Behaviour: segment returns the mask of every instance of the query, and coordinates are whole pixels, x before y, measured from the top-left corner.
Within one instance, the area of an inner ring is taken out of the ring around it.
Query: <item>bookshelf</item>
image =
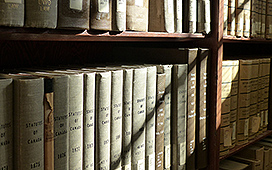
[[[245,54],[246,48],[255,53],[262,51],[263,55],[271,54],[271,51],[264,49],[272,44],[271,40],[243,38],[223,37],[223,0],[211,1],[211,19],[212,23],[211,28],[212,32],[208,35],[196,34],[188,34],[144,32],[132,32],[126,31],[121,33],[113,32],[98,32],[66,30],[33,29],[0,27],[0,69],[8,69],[49,65],[53,66],[63,64],[101,63],[124,62],[131,60],[131,58],[127,57],[116,58],[113,54],[115,49],[119,47],[131,47],[136,49],[144,47],[153,48],[168,48],[191,47],[205,47],[210,49],[211,53],[209,61],[209,90],[208,95],[209,124],[208,128],[209,140],[209,164],[207,169],[212,170],[219,169],[219,161],[224,159],[232,155],[247,146],[267,136],[272,134],[272,130],[268,131],[246,144],[232,149],[229,154],[219,158],[219,151],[221,112],[221,92],[223,51],[230,55],[233,50],[241,54]],[[158,62],[153,59],[143,58],[137,58],[131,62],[149,62],[154,61],[154,63]],[[160,60],[167,62],[175,62],[179,61],[177,55],[170,58],[165,57]],[[272,123],[272,115],[268,118]],[[272,124],[270,123],[268,128],[272,129]],[[270,90],[270,97],[272,97],[272,93]],[[270,99],[270,106],[272,103]]]

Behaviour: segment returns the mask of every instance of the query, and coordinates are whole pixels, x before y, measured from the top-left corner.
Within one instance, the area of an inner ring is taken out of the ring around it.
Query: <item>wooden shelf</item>
[[[243,145],[235,146],[234,148],[230,149],[229,153],[226,155],[220,157],[220,161],[221,160],[225,159],[235,154],[248,146],[249,146],[258,141],[265,138],[266,137],[270,135],[272,135],[272,130],[267,130],[267,131],[258,136],[252,140],[251,140],[247,143]]]
[[[117,32],[93,32],[85,30],[86,31],[78,30],[69,30],[47,29],[43,29],[21,28],[12,28],[0,27],[0,40],[4,40],[27,41],[94,41],[98,42],[107,41],[128,42],[126,41],[133,42],[156,42],[160,41],[165,42],[183,42],[199,40],[203,40],[206,36],[200,33],[190,34],[192,33],[180,33],[182,34],[177,33],[155,32],[135,32],[131,31]]]
[[[223,43],[259,43],[257,44],[264,43],[272,43],[272,40],[271,39],[259,38],[246,38],[244,37],[238,38],[235,36],[224,36],[223,39]]]

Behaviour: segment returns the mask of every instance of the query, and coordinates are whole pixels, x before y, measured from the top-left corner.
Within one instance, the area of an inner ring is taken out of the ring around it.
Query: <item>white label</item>
[[[148,156],[148,166],[150,170],[156,169],[155,168],[155,153]]]
[[[171,163],[170,165],[170,163],[171,159],[170,161],[171,157],[171,151],[170,147],[171,149],[170,145],[169,145],[165,146],[164,150],[165,148],[165,152],[164,167],[165,169],[170,168]]]
[[[233,122],[232,127],[232,140],[235,140],[236,138],[236,122]]]
[[[143,160],[139,160],[137,164],[137,170],[145,170],[145,161]]]
[[[144,0],[135,0],[135,5],[138,6],[143,7]]]
[[[223,131],[224,135],[224,145],[225,147],[230,146],[232,145],[231,136],[231,131],[230,127],[226,127],[228,128],[224,128],[224,133]]]
[[[249,119],[246,119],[244,123],[244,136],[248,136],[249,124]]]
[[[269,34],[271,34],[272,32],[272,24],[270,24],[269,27]]]
[[[265,113],[265,125],[268,125],[268,110],[266,110]]]
[[[261,119],[260,126],[262,127],[263,126],[264,116],[264,111],[261,111]]]
[[[123,169],[126,170],[131,170],[131,163],[129,164],[124,166]]]
[[[117,12],[126,12],[126,0],[117,0]]]
[[[179,165],[184,165],[185,163],[186,151],[185,153],[186,148],[185,147],[185,143],[181,143],[179,146]]]
[[[109,0],[98,0],[98,12],[103,13],[109,13]]]
[[[5,0],[5,3],[17,3],[21,4],[22,2],[22,0]]]
[[[177,11],[177,19],[182,19],[182,0],[177,0],[177,5],[176,3],[177,7],[176,5]]]
[[[83,2],[83,0],[70,0],[70,9],[81,10],[82,10]]]

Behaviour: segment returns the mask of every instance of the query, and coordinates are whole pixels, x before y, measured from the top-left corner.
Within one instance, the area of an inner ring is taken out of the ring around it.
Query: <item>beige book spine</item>
[[[258,100],[257,105],[257,117],[261,118],[260,119],[259,130],[257,133],[257,135],[261,134],[262,133],[263,125],[263,115],[264,115],[262,110],[263,102],[263,90],[262,83],[263,85],[262,72],[263,66],[262,61],[264,60],[260,59],[259,58],[259,62],[260,66],[259,64],[258,77],[258,97],[257,102]]]
[[[109,71],[105,72],[97,72],[96,79],[96,137],[96,143],[95,150],[96,154],[95,161],[95,168],[96,170],[101,169],[110,169],[110,126],[111,108],[110,110],[111,102],[111,73],[112,72]]]
[[[112,3],[113,12],[112,17],[112,30],[115,31],[125,31],[126,29],[126,0],[114,0]]]
[[[224,18],[223,16],[224,20],[223,18],[224,22],[223,35],[226,36],[228,35],[228,11],[229,5],[228,7],[229,0],[224,0],[224,16],[223,14]]]
[[[90,22],[90,28],[96,30],[106,30],[104,31],[112,30],[112,1],[108,0],[91,0],[91,5],[90,9],[91,13]]]
[[[24,21],[25,7],[24,3],[25,4],[24,0],[11,0],[13,1],[0,0],[0,11],[2,11],[0,15],[0,25],[3,26],[19,27],[23,27],[24,25]]]
[[[111,94],[111,123],[110,144],[110,160],[111,164],[110,169],[121,169],[121,162],[122,140],[122,128],[123,98],[123,74],[124,76],[123,70],[114,70],[112,71]]]
[[[0,79],[0,128],[0,134],[1,134],[0,138],[0,142],[2,145],[0,148],[0,154],[1,152],[0,161],[0,169],[13,169],[13,156],[14,158],[13,151],[13,140],[14,142],[13,135],[13,81],[10,77],[6,79]]]
[[[132,169],[140,169],[145,168],[145,142],[146,134],[145,136],[146,126],[146,87],[147,73],[147,69],[145,68],[136,68],[134,69],[133,82],[133,102],[132,111],[133,109],[132,118],[133,116],[132,123]]]
[[[85,73],[84,76],[84,100],[83,111],[84,109],[83,116],[83,125],[84,123],[83,130],[83,168],[87,170],[90,169],[94,169],[95,149],[95,112],[96,114],[95,107],[95,81],[96,75],[93,71],[92,73]]]
[[[251,28],[250,26],[251,37],[255,38],[257,37],[257,33],[258,19],[258,0],[251,0]]]
[[[243,35],[244,19],[244,0],[236,0],[236,36],[238,37],[242,37]]]
[[[164,0],[164,7],[165,11],[164,9],[165,28],[168,33],[174,33],[175,31],[174,13],[174,0]]]
[[[149,66],[148,65],[147,70],[146,99],[146,143],[145,150],[146,148],[145,154],[146,152],[145,158],[146,166],[146,170],[150,170],[155,168],[155,128],[156,122],[155,124],[156,116],[156,112],[155,108],[156,104],[156,87],[157,77],[156,79],[157,70],[156,66]]]
[[[188,67],[187,64],[175,64],[173,67],[173,78],[172,91],[173,89],[172,98],[172,104],[171,102],[172,108],[171,118],[172,122],[171,124],[172,142],[172,146],[171,150],[172,156],[172,168],[177,169],[185,169],[186,157],[186,139],[187,115],[186,117],[187,109],[187,72]]]
[[[131,169],[131,154],[132,146],[131,142],[132,138],[132,105],[133,77],[133,69],[124,69],[124,81],[123,100],[123,120],[122,145],[123,150],[122,157],[122,170]]]
[[[251,13],[250,9],[251,11],[251,0],[247,0],[249,1],[245,1],[244,8],[244,21],[243,36],[245,37],[249,37],[250,35],[250,27]]]
[[[266,38],[268,39],[272,39],[272,0],[267,0],[267,9],[266,24]]]
[[[263,66],[262,72],[263,82],[262,88],[263,86],[263,112],[264,116],[263,121],[263,127],[265,132],[267,130],[268,120],[268,105],[269,95],[269,91],[270,69],[270,58],[264,58],[262,62]]]
[[[138,31],[142,31],[144,32],[148,31],[148,15],[149,1],[147,0],[127,0],[127,6],[126,11],[127,9],[126,18],[126,29],[129,30]]]
[[[183,7],[184,11],[183,26],[184,26],[183,31],[187,33],[194,33],[196,32],[197,18],[197,0],[189,0],[187,1],[183,1],[184,9]]]
[[[235,36],[235,30],[236,20],[236,16],[235,18],[236,14],[235,12],[236,10],[236,6],[235,2],[237,1],[233,0],[229,0],[228,19],[228,34],[232,36]]]
[[[262,12],[262,0],[257,0],[258,12],[257,27],[257,37],[260,38],[261,36],[261,26]]]
[[[262,0],[261,3],[262,3],[261,8],[262,6],[261,17],[261,30],[260,34],[261,38],[265,38],[266,23],[266,12],[267,2],[266,0]]]
[[[198,5],[197,12],[197,31],[195,32],[204,33],[204,29],[205,15],[205,1],[203,0],[197,0],[197,7]]]
[[[29,169],[34,169],[32,168],[43,170],[44,168],[44,109],[43,105],[44,89],[44,83],[43,78],[15,78],[14,81],[14,137],[14,169],[22,170]]]
[[[172,80],[171,82],[172,76],[172,69],[173,65],[163,65],[164,71],[165,75],[166,73],[165,88],[165,107],[164,126],[164,169],[170,170],[171,164],[171,106],[172,100],[171,102],[172,84]]]
[[[175,17],[175,31],[178,33],[182,33],[183,31],[183,19],[182,15],[183,11],[183,5],[182,0],[175,0],[175,4],[174,9],[175,15],[174,19]]]

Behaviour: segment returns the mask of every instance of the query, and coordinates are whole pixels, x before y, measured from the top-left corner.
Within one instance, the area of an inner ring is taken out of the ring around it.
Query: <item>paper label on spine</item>
[[[236,138],[236,122],[233,122],[232,127],[232,140],[235,140]]]
[[[98,0],[98,12],[103,13],[109,13],[109,0]]]
[[[22,2],[22,0],[5,0],[5,3],[17,3],[21,4]]]
[[[139,160],[137,164],[137,170],[145,170],[145,161],[143,160]]]
[[[259,117],[252,117],[252,127],[251,128],[253,133],[254,133],[258,132],[260,124],[260,122],[261,118]]]
[[[131,170],[131,164],[127,164],[129,165],[124,165],[123,168],[123,170]]]
[[[249,119],[246,119],[244,122],[244,136],[248,136],[249,123]]]
[[[177,9],[177,13],[176,16],[177,14],[177,19],[182,19],[182,0],[177,0],[176,9],[177,7],[176,11]]]
[[[264,111],[261,111],[261,119],[260,126],[262,127],[263,126],[264,116]]]
[[[265,113],[265,125],[268,125],[268,110],[266,110]]]
[[[124,0],[117,0],[117,12],[126,12],[126,1]]]
[[[168,146],[165,146],[165,149],[164,154],[165,152],[164,166],[165,169],[170,168],[170,163],[171,159],[170,161],[171,154],[170,145],[166,145]]]
[[[179,157],[179,165],[184,165],[185,163],[186,151],[185,153],[186,148],[185,147],[185,143],[181,143],[179,146],[179,151],[178,149],[179,153],[178,155]]]
[[[224,146],[231,146],[232,145],[231,136],[231,131],[230,127],[226,127],[228,128],[224,128],[224,133],[223,131],[224,135]]]
[[[155,153],[148,156],[148,166],[150,170],[155,169]]]
[[[83,0],[70,0],[70,9],[78,10],[82,10],[83,4]]]
[[[135,5],[138,6],[143,7],[143,5],[144,1],[142,0],[135,0]]]

